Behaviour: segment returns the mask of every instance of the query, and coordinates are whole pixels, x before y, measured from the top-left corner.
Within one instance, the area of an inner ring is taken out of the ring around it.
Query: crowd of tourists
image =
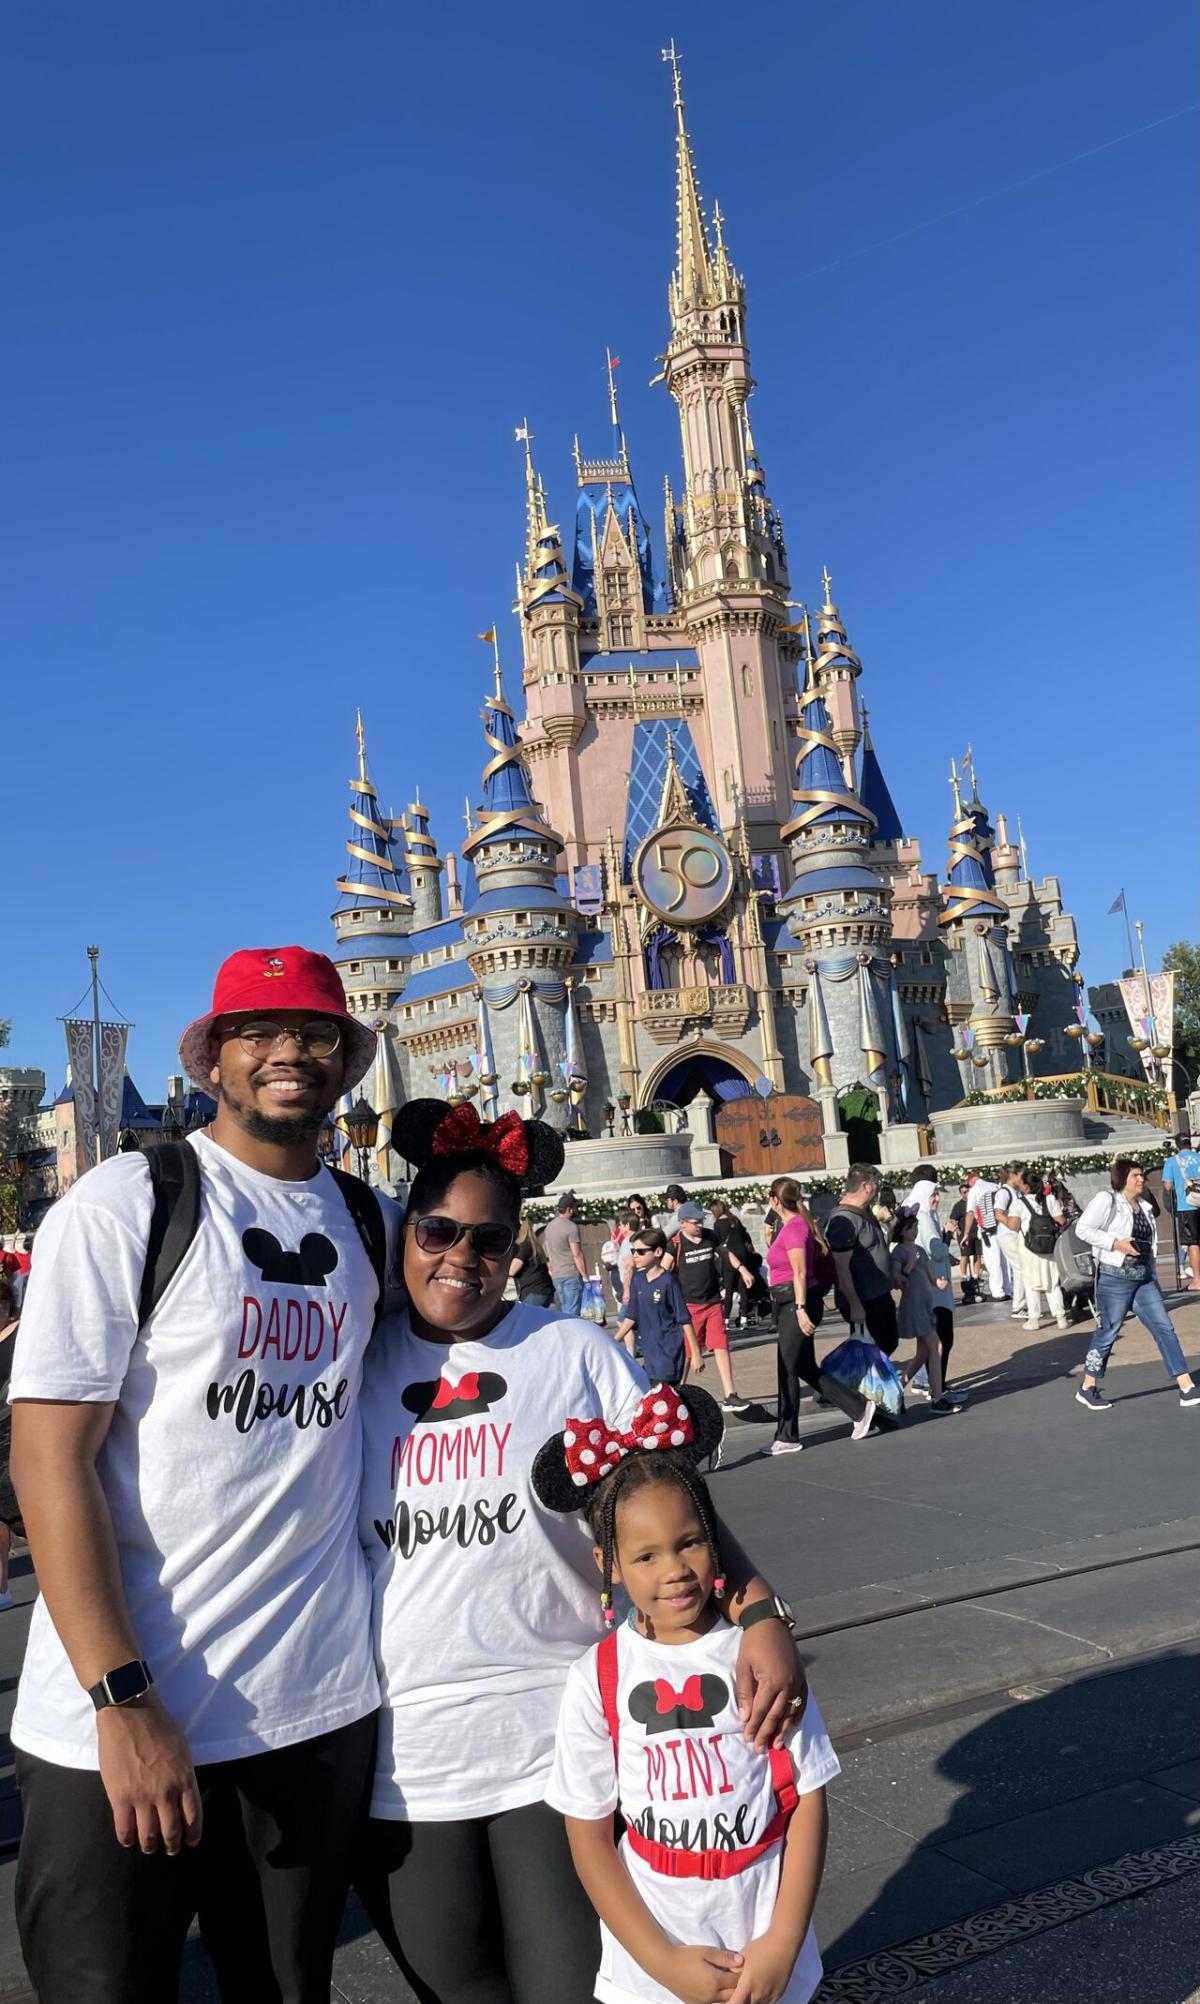
[[[954,1284],[993,1278],[1032,1328],[1041,1302],[1063,1319],[1055,1244],[1069,1224],[1095,1253],[1097,1322],[1079,1398],[1098,1411],[1112,1344],[1130,1311],[1154,1334],[1185,1405],[1198,1404],[1156,1282],[1156,1219],[1140,1170],[1124,1162],[1083,1212],[1014,1167],[1001,1187],[970,1179],[943,1225],[932,1166],[897,1201],[873,1166],[851,1167],[835,1206],[820,1218],[793,1177],[775,1179],[761,1221],[671,1187],[658,1214],[632,1195],[605,1238],[612,1327],[581,1317],[589,1273],[577,1198],[566,1194],[542,1229],[521,1216],[525,1198],[561,1180],[563,1140],[544,1124],[432,1100],[397,1113],[392,1145],[416,1168],[405,1209],[317,1155],[328,1113],[375,1061],[375,1033],[347,1010],[337,971],[325,957],[294,947],[233,954],[179,1048],[185,1073],[217,1101],[212,1124],[180,1145],[118,1156],[83,1177],[46,1217],[30,1268],[0,1269],[0,1369],[10,1389],[0,1482],[0,1609],[14,1530],[28,1539],[39,1583],[11,1732],[25,1821],[15,1899],[22,1951],[41,2004],[172,2004],[194,1919],[227,2004],[328,2004],[336,1934],[351,1885],[420,2004],[809,2003],[822,1978],[812,1921],[827,1841],[826,1787],[839,1766],[796,1653],[791,1611],[719,1517],[708,1482],[728,1420],[751,1410],[736,1389],[730,1331],[769,1318],[777,1339],[776,1456],[798,1451],[802,1400],[812,1396],[849,1421],[853,1440],[896,1428],[913,1400],[948,1418],[964,1408],[950,1383]],[[816,1353],[831,1302],[850,1334]],[[697,1382],[712,1363],[719,1399]]]

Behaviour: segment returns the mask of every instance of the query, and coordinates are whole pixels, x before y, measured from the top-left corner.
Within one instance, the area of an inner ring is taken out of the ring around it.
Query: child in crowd
[[[601,1921],[602,1950],[595,1994],[605,2004],[676,2004],[680,1998],[724,2004],[808,2004],[823,1970],[811,1920],[823,1868],[827,1830],[825,1786],[840,1770],[814,1699],[788,1729],[784,1747],[760,1754],[748,1742],[734,1695],[738,1634],[720,1610],[725,1584],[711,1499],[696,1465],[719,1445],[723,1419],[707,1393],[655,1385],[624,1435],[570,1425],[546,1443],[534,1461],[533,1486],[545,1508],[585,1512],[594,1540],[606,1623],[613,1623],[612,1586],[622,1585],[632,1605],[629,1616],[569,1670],[547,1801],[564,1815],[576,1869]],[[613,1828],[618,1811],[625,1825],[618,1847]]]
[[[645,1370],[651,1379],[675,1385],[684,1382],[688,1368],[701,1368],[701,1353],[678,1278],[661,1264],[667,1249],[666,1235],[655,1227],[647,1227],[632,1234],[629,1241],[633,1267],[624,1316],[615,1333],[633,1355],[635,1331]]]
[[[945,1396],[942,1375],[942,1361],[936,1326],[938,1294],[926,1252],[918,1243],[918,1218],[915,1211],[900,1210],[892,1229],[892,1270],[895,1284],[903,1290],[897,1316],[898,1337],[916,1341],[916,1355],[898,1372],[906,1387],[923,1367],[927,1375],[931,1411],[943,1415],[959,1412],[962,1407]]]

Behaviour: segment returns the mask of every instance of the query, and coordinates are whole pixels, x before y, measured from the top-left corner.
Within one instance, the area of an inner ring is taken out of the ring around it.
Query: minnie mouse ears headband
[[[505,1113],[495,1123],[482,1122],[474,1106],[467,1102],[451,1106],[440,1100],[420,1099],[407,1102],[394,1119],[392,1145],[406,1161],[423,1168],[443,1155],[482,1155],[518,1177],[526,1188],[538,1189],[554,1182],[562,1169],[565,1152],[561,1136],[544,1122],[523,1120],[514,1112]]]
[[[612,1427],[601,1417],[570,1419],[536,1452],[531,1477],[535,1494],[544,1507],[559,1514],[577,1513],[587,1507],[597,1485],[630,1455],[654,1452],[678,1453],[696,1466],[717,1451],[724,1433],[724,1420],[715,1399],[698,1387],[678,1388],[659,1384],[652,1386],[635,1410],[628,1430],[623,1432]]]

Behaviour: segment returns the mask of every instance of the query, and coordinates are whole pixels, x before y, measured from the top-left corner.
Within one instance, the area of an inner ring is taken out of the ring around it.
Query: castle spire
[[[520,427],[515,428],[515,440],[524,444],[526,500],[526,579],[531,578],[536,570],[538,549],[548,527],[544,489],[534,469],[531,448],[534,437],[526,418]]]
[[[429,829],[429,811],[422,801],[418,787],[403,819],[406,841],[405,860],[414,908],[414,929],[438,923],[442,917],[441,877],[445,866],[438,854],[435,841]]]
[[[481,850],[519,841],[523,833],[560,846],[559,837],[549,828],[534,798],[528,772],[516,734],[513,712],[504,695],[502,677],[498,661],[494,667],[495,692],[486,698],[482,714],[486,741],[491,753],[483,771],[478,820],[461,847],[463,856],[474,861],[479,870]]]
[[[662,60],[671,64],[674,88],[674,107],[676,115],[677,239],[676,270],[672,285],[672,314],[713,301],[714,296],[713,269],[707,227],[701,203],[689,136],[686,130],[679,56],[673,38],[670,46],[662,51]]]
[[[344,904],[385,906],[396,912],[411,913],[413,905],[404,886],[402,874],[393,856],[394,830],[392,822],[380,813],[375,786],[368,775],[365,734],[360,710],[356,712],[357,774],[349,783],[352,795],[350,808],[351,834],[345,845],[349,861],[336,885]]]
[[[845,768],[847,784],[853,785],[853,758],[862,737],[856,685],[862,671],[861,660],[850,646],[839,609],[832,599],[832,577],[825,566],[822,572],[823,602],[817,616],[816,646],[813,679],[825,694],[833,737]]]
[[[962,801],[960,780],[956,764],[952,760],[950,778],[954,802],[954,816],[949,836],[949,852],[940,923],[945,928],[965,919],[993,922],[1007,915],[1007,907],[994,891],[989,873],[989,859],[981,838],[976,812]]]
[[[864,703],[862,707],[862,758],[859,791],[863,804],[876,820],[875,842],[891,842],[903,841],[903,826],[878,760],[869,729],[869,713]]]

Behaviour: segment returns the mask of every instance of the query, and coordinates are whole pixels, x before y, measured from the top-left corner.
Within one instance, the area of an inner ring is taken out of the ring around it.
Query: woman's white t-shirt
[[[360,1533],[373,1578],[375,1644],[383,1702],[371,1815],[389,1820],[444,1821],[482,1816],[542,1799],[553,1755],[555,1724],[567,1669],[600,1633],[599,1580],[583,1520],[543,1510],[529,1485],[534,1455],[570,1417],[595,1417],[626,1427],[647,1383],[623,1349],[594,1324],[526,1304],[515,1304],[484,1339],[443,1344],[415,1336],[406,1311],[383,1320],[368,1356],[363,1390],[364,1464]]]
[[[565,1816],[596,1822],[617,1810],[648,1839],[689,1851],[746,1849],[760,1839],[776,1812],[768,1757],[748,1744],[735,1699],[735,1677],[741,1634],[722,1620],[696,1642],[672,1646],[647,1641],[628,1620],[617,1630],[619,1747],[617,1762],[600,1698],[596,1648],[571,1667],[564,1692],[547,1803]],[[783,1851],[782,1840],[735,1876],[710,1881],[661,1875],[622,1838],[620,1855],[647,1909],[671,1940],[682,1945],[709,1945],[739,1952],[768,1929],[774,1913]],[[594,1995],[605,2004],[678,2004],[672,1993],[653,1980],[602,1925],[602,1954]],[[800,1796],[819,1790],[841,1770],[813,1697],[787,1740]],[[810,1925],[780,2004],[807,2004],[822,1980],[821,1956]]]
[[[306,1740],[367,1715],[379,1701],[370,1637],[370,1591],[357,1535],[361,1450],[358,1393],[378,1295],[375,1273],[341,1193],[325,1169],[306,1181],[284,1181],[254,1171],[203,1134],[190,1138],[201,1166],[201,1206],[197,1234],[149,1323],[138,1330],[138,1304],[153,1202],[148,1164],[138,1153],[119,1156],[89,1171],[50,1212],[40,1232],[11,1374],[10,1399],[115,1404],[96,1465],[116,1536],[122,1583],[139,1651],[149,1662],[161,1700],[185,1735],[197,1766]],[[41,1598],[34,1609],[12,1731],[17,1747],[67,1767],[97,1767],[96,1719]]]

